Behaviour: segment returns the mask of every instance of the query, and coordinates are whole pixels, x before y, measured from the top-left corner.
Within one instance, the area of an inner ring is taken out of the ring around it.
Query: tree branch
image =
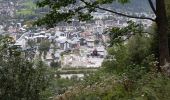
[[[83,0],[81,0],[82,2],[91,7],[97,8],[101,10],[107,11],[118,15],[130,18],[140,19],[144,19],[154,21],[155,22],[157,20],[147,17],[142,17],[141,15],[141,17],[129,15],[118,12],[104,8],[103,8],[99,6],[95,6],[91,4],[90,3]],[[152,4],[153,4],[153,3],[152,2]]]
[[[155,22],[157,20],[147,17],[142,17],[141,15],[141,17],[129,15],[118,12],[104,8],[97,6],[96,8],[100,9],[101,10],[107,11],[118,15],[130,18],[140,19],[144,19],[154,21]]]
[[[156,15],[156,10],[153,4],[152,0],[148,0],[149,4],[155,15]]]

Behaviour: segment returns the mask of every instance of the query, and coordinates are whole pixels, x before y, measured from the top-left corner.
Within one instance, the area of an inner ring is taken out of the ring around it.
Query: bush
[[[59,62],[54,62],[54,61],[50,63],[50,66],[53,68],[57,68],[61,67],[61,63]]]
[[[49,97],[45,94],[43,94],[48,88],[52,79],[53,79],[53,73],[49,70],[48,66],[41,61],[37,60],[32,60],[25,59],[22,54],[22,49],[17,46],[14,45],[12,41],[12,38],[8,37],[0,36],[0,81],[0,100],[42,100],[43,97]]]

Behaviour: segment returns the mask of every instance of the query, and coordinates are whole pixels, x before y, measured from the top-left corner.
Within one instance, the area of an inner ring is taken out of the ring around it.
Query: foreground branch
[[[141,17],[129,15],[118,12],[104,8],[100,7],[101,6],[94,5],[90,3],[83,0],[80,1],[84,3],[87,5],[87,6],[96,8],[102,10],[110,12],[118,15],[130,18],[140,19],[144,19],[154,21],[154,22],[157,20],[147,17],[142,17],[141,15]],[[151,3],[153,4],[152,1]]]
[[[152,0],[148,0],[149,3],[151,8],[155,15],[156,15],[156,10],[153,4]]]
[[[147,17],[142,17],[141,15],[141,17],[129,15],[118,12],[104,8],[97,6],[96,8],[100,9],[101,10],[107,11],[118,15],[130,18],[140,19],[144,19],[154,21],[155,22],[157,20]]]

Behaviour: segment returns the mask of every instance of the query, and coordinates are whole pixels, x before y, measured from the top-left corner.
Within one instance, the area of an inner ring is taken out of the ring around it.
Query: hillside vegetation
[[[156,40],[156,36],[152,35],[149,37],[146,35],[139,33],[130,38],[130,39],[127,44],[123,44],[121,43],[115,44],[109,48],[108,49],[109,55],[113,55],[114,56],[116,60],[107,59],[104,61],[101,69],[95,73],[90,75],[86,76],[84,80],[78,84],[77,84],[63,94],[55,97],[55,100],[133,100],[169,100],[170,98],[170,78],[162,73],[158,73],[157,68],[158,67],[156,67],[158,63],[156,60],[155,54],[155,50],[154,48],[157,42]]]

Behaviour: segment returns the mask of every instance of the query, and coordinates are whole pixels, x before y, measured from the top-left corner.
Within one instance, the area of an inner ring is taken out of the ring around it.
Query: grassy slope
[[[28,0],[26,1],[21,3],[20,5],[24,6],[26,8],[23,9],[21,9],[15,13],[19,14],[24,15],[34,14],[34,10],[36,9],[36,4],[32,2],[34,1],[32,0]]]

